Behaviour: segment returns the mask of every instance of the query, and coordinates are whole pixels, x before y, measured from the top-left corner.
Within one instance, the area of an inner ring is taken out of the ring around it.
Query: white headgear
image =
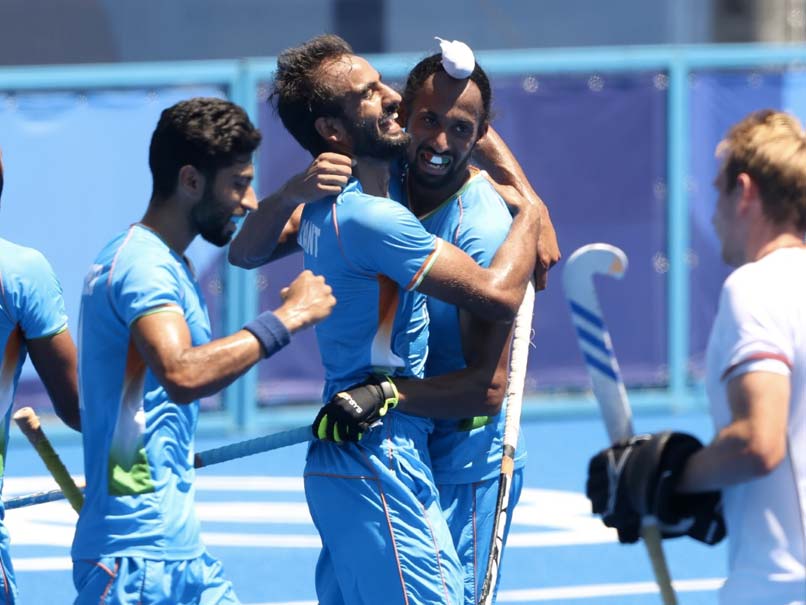
[[[452,77],[456,79],[466,79],[471,75],[475,67],[475,58],[472,50],[464,43],[460,41],[448,41],[435,36],[435,39],[439,41],[442,55],[442,64],[446,72]]]

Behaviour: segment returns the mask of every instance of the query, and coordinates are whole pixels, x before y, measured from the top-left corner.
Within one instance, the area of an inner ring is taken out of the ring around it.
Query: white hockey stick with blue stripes
[[[627,266],[627,257],[622,250],[609,244],[597,243],[581,247],[567,259],[563,274],[563,283],[577,337],[592,383],[593,390],[602,412],[611,444],[633,435],[632,417],[626,390],[613,349],[610,335],[605,324],[593,281],[594,275],[601,274],[620,279],[625,273]],[[652,519],[645,519],[642,529],[642,536],[650,557],[656,581],[659,586],[664,605],[673,605],[677,603],[661,543],[660,532]]]

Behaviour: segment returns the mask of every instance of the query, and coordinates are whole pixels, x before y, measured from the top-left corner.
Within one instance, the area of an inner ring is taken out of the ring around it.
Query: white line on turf
[[[498,603],[524,603],[528,602],[598,598],[605,597],[647,594],[655,594],[659,593],[658,585],[653,582],[638,582],[634,583],[618,583],[515,590],[500,590],[498,597]],[[724,582],[724,578],[703,578],[705,579],[680,580],[672,582],[676,592],[691,592],[716,591]]]
[[[626,583],[600,584],[584,586],[572,586],[534,589],[512,590],[500,590],[497,601],[501,603],[518,603],[574,600],[647,594],[655,594],[659,592],[657,586],[654,582],[642,582],[638,583]],[[676,592],[707,592],[716,590],[724,583],[724,578],[705,578],[703,579],[681,580],[673,582]],[[253,603],[248,605],[316,605],[316,601],[293,601],[289,602],[273,602]]]

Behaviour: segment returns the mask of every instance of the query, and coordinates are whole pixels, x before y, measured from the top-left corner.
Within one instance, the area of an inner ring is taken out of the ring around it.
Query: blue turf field
[[[613,533],[590,516],[584,493],[584,475],[589,456],[606,443],[604,427],[598,418],[534,420],[523,425],[530,455],[524,491],[516,513],[505,558],[499,603],[578,605],[652,605],[660,603],[643,545],[620,546]],[[200,470],[198,474],[198,508],[208,549],[222,560],[244,605],[299,605],[315,603],[313,576],[319,541],[306,510],[301,477],[306,446],[299,445]],[[54,605],[73,602],[69,548],[76,516],[66,503],[59,502],[8,512],[6,521],[12,535],[12,550],[23,604]],[[665,542],[671,573],[677,584],[680,605],[703,605],[716,603],[716,590],[726,570],[724,544],[710,548],[686,539]],[[29,446],[16,434],[8,457],[5,496],[51,488],[43,466]],[[711,424],[704,413],[671,416],[646,416],[635,419],[637,431],[651,431],[672,427],[694,433],[705,441],[711,436]],[[60,454],[74,474],[81,470],[80,446],[61,445]],[[199,439],[198,450],[222,445],[222,439]]]

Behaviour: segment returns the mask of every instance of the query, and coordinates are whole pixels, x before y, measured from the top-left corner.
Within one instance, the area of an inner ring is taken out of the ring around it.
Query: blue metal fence
[[[688,260],[690,244],[690,219],[687,186],[691,148],[691,110],[689,82],[693,73],[712,70],[756,69],[800,70],[806,65],[806,46],[775,46],[724,45],[712,46],[640,47],[478,52],[478,58],[492,78],[517,75],[656,71],[667,75],[666,153],[668,214],[667,218],[668,298],[666,324],[667,338],[668,380],[664,388],[634,395],[634,406],[681,409],[702,403],[702,387],[690,378],[688,366],[690,351],[690,270]],[[257,120],[259,84],[271,79],[275,63],[272,58],[252,58],[237,61],[0,68],[0,92],[20,92],[50,90],[87,90],[138,87],[215,85],[224,89]],[[228,266],[226,270],[224,331],[234,331],[257,312],[256,274]],[[256,399],[257,373],[252,371],[234,384],[225,394],[225,404],[234,426],[240,429],[254,429],[259,412]],[[591,408],[590,397],[583,395],[542,395],[527,409],[527,413],[564,412]],[[423,55],[371,55],[368,60],[389,80],[401,80]]]

